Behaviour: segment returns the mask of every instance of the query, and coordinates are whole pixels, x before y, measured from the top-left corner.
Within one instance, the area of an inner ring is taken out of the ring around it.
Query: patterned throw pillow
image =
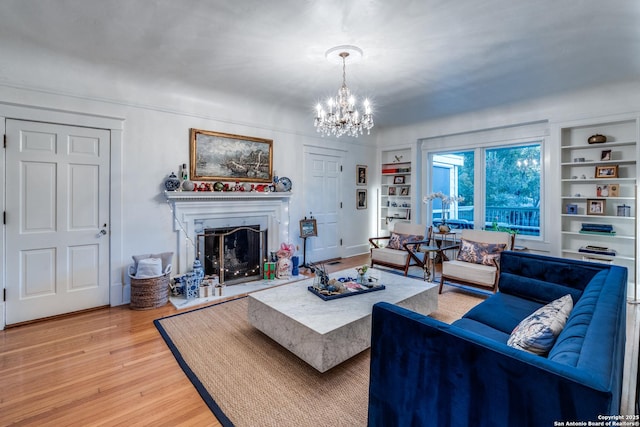
[[[499,260],[500,254],[506,247],[505,243],[496,244],[494,243],[486,243],[470,241],[461,238],[461,245],[457,256],[457,260],[467,262],[492,266],[495,266]]]
[[[390,238],[387,248],[399,250],[403,250],[404,249],[403,245],[408,242],[419,241],[423,240],[423,236],[419,235],[415,235],[398,233],[392,232]],[[415,245],[407,245],[408,249],[415,252]]]
[[[573,301],[570,295],[568,294],[542,307],[519,323],[513,330],[507,343],[509,346],[535,354],[542,355],[546,355],[552,348],[558,336],[566,324],[567,319],[573,307]]]

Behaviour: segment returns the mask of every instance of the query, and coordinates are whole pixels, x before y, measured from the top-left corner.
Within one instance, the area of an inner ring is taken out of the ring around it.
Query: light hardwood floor
[[[0,331],[0,425],[47,426],[149,426],[176,426],[180,425],[201,426],[215,426],[219,424],[182,371],[152,323],[154,319],[177,313],[171,304],[158,309],[143,311],[131,311],[127,306],[101,309]],[[635,372],[638,354],[638,318],[636,314],[628,325],[635,337],[635,349],[628,349],[626,372]],[[343,260],[338,264],[328,266],[331,271],[355,267],[367,262],[368,255]],[[624,381],[627,393],[633,393],[635,382]],[[637,306],[630,306],[632,312],[637,312]]]

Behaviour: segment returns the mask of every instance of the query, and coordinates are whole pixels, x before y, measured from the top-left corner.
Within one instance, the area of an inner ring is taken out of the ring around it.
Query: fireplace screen
[[[208,228],[204,230],[204,234],[198,236],[198,247],[204,241],[204,249],[203,264],[206,276],[218,275],[221,283],[229,285],[261,279],[263,262],[266,258],[266,230],[260,231],[260,225],[249,226],[217,228]]]

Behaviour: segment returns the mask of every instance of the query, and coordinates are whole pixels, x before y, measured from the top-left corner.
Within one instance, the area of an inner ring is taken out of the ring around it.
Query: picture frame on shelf
[[[596,186],[596,197],[619,197],[619,184],[605,184]]]
[[[233,181],[271,183],[273,179],[273,140],[197,129],[191,128],[190,133],[190,179],[194,181]]]
[[[601,216],[605,215],[606,209],[606,200],[602,199],[587,199],[587,215],[597,215]]]
[[[595,177],[596,178],[618,178],[618,165],[609,165],[605,166],[596,166]]]
[[[578,208],[577,204],[567,204],[565,208],[565,212],[566,214],[575,215],[578,213]]]
[[[367,190],[365,189],[357,189],[356,192],[356,208],[359,209],[367,209]]]
[[[600,160],[603,161],[608,161],[612,160],[611,156],[612,150],[602,150]]]
[[[398,184],[403,185],[401,184],[405,184],[405,176],[403,175],[395,175],[394,178],[393,183],[397,185]]]
[[[388,195],[391,196],[395,196],[396,194],[396,187],[389,187],[388,190]]]
[[[300,220],[300,237],[313,237],[317,236],[317,224],[316,219],[307,219],[306,216],[304,220]]]
[[[368,181],[368,166],[364,165],[356,165],[356,182],[358,186],[367,185]]]
[[[400,191],[400,195],[403,196],[408,196],[409,194],[409,187],[402,187]]]

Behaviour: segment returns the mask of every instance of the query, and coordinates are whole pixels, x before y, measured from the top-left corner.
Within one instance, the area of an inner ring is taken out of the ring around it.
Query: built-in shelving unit
[[[382,234],[388,233],[392,228],[395,222],[411,222],[412,210],[412,188],[411,181],[412,174],[411,149],[404,149],[381,151],[381,157],[382,161],[380,170],[381,176],[379,224],[379,229]]]
[[[591,261],[620,265],[628,268],[630,284],[635,282],[637,211],[636,205],[639,150],[638,143],[638,118],[629,118],[598,123],[580,123],[560,128],[561,208],[561,256]],[[589,137],[596,134],[605,135],[607,142],[588,144]]]

